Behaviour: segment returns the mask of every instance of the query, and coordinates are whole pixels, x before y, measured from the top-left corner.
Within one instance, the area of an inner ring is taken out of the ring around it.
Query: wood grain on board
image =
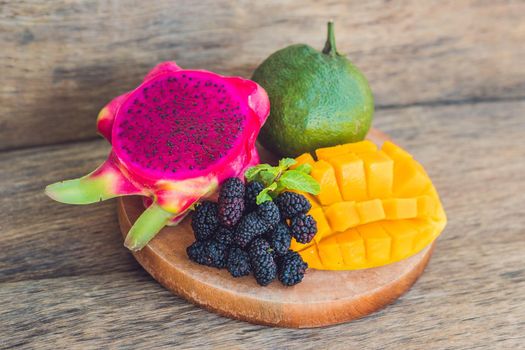
[[[43,193],[44,186],[52,182],[85,174],[104,160],[109,147],[103,140],[42,147],[0,153],[0,348],[19,346],[44,349],[64,348],[77,349],[111,347],[144,348],[271,348],[337,349],[362,348],[444,349],[502,348],[517,349],[524,343],[523,331],[525,315],[525,272],[523,265],[525,214],[523,203],[525,163],[525,148],[519,143],[525,134],[523,119],[525,101],[513,101],[454,105],[420,106],[377,111],[375,125],[413,153],[427,169],[439,192],[449,219],[449,224],[437,242],[435,251],[426,271],[410,291],[384,310],[357,321],[321,329],[307,330],[277,329],[231,320],[196,307],[163,288],[140,267],[122,245],[113,200],[87,206],[69,206],[50,201]]]
[[[439,1],[356,1],[250,1],[210,0],[106,1],[23,0],[0,3],[0,150],[96,138],[94,120],[100,108],[113,97],[135,87],[147,71],[160,61],[176,59],[181,67],[210,69],[222,73],[249,77],[254,68],[272,52],[292,43],[303,42],[321,49],[325,38],[325,24],[328,19],[335,19],[337,43],[340,52],[347,54],[369,79],[379,107],[386,107],[468,100],[484,100],[513,99],[525,97],[525,50],[524,1],[473,1],[469,0]]]

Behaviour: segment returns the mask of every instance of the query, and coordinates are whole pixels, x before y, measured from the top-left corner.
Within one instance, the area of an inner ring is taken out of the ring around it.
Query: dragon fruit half
[[[245,169],[260,162],[255,145],[256,138],[269,113],[269,102],[266,92],[255,82],[237,77],[225,77],[205,70],[183,70],[173,62],[165,62],[156,66],[145,78],[141,85],[134,90],[116,98],[102,109],[97,120],[98,131],[112,144],[112,149],[106,161],[93,172],[81,178],[57,183],[47,186],[46,191],[47,195],[60,202],[72,204],[88,204],[123,195],[140,195],[149,197],[151,204],[137,220],[126,237],[125,246],[132,250],[141,250],[166,224],[176,224],[197,200],[214,192],[224,179],[234,176],[242,176]]]

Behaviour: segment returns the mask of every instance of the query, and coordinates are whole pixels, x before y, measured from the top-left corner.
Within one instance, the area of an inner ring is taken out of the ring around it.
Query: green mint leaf
[[[280,170],[285,170],[289,168],[291,166],[297,163],[297,162],[295,159],[291,158],[282,158],[279,162],[278,167],[282,169]]]
[[[286,186],[282,183],[280,179],[276,182],[277,186],[272,192],[273,195],[276,196],[282,192],[286,190]]]
[[[310,193],[315,195],[319,194],[320,190],[320,186],[318,182],[314,178],[309,175],[297,170],[288,170],[280,177],[280,181],[287,189],[291,189]]]
[[[273,200],[272,199],[272,197],[266,192],[261,191],[257,196],[256,199],[256,204],[259,205],[265,202]]]
[[[251,167],[247,169],[244,175],[246,179],[246,180],[250,182],[255,180],[260,172],[267,169],[272,168],[269,164],[258,164],[258,165]]]
[[[276,167],[270,167],[268,168],[263,170],[258,173],[258,177],[256,178],[262,182],[264,186],[268,187],[269,186],[273,183],[280,172],[280,169]]]
[[[274,190],[277,188],[277,184],[276,183],[272,183],[272,184],[265,188],[257,195],[256,200],[256,204],[259,205],[267,201],[271,201],[273,199],[272,198],[269,193],[269,192]]]
[[[312,166],[310,164],[306,163],[299,165],[295,170],[302,172],[306,174],[310,174],[311,170],[312,170]]]

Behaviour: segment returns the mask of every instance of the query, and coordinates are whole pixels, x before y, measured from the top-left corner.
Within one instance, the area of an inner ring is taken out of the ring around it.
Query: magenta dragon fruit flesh
[[[192,205],[202,197],[212,194],[225,178],[243,175],[246,168],[258,163],[259,159],[255,144],[257,136],[269,113],[269,102],[266,92],[255,82],[237,77],[225,77],[205,70],[183,70],[173,62],[164,62],[155,67],[145,78],[141,85],[134,90],[116,98],[102,109],[97,120],[98,131],[112,144],[112,149],[106,161],[93,172],[81,178],[60,182],[47,186],[46,191],[48,196],[60,202],[72,204],[88,204],[119,196],[130,195],[148,196],[151,203],[131,228],[125,240],[125,246],[132,250],[141,250],[166,224],[175,224],[181,220]]]

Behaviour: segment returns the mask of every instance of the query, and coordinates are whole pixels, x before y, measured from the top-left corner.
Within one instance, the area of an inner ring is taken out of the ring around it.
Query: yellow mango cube
[[[314,163],[312,167],[311,176],[319,183],[320,187],[320,192],[317,196],[317,198],[322,205],[329,205],[333,203],[341,201],[342,199],[338,185],[333,167],[327,162],[323,160]]]
[[[377,146],[373,142],[366,140],[358,142],[343,144],[330,147],[320,148],[315,151],[318,160],[328,160],[336,156],[349,153],[354,153],[373,152],[377,151]]]
[[[367,140],[363,140],[358,142],[350,143],[343,145],[345,148],[347,152],[356,153],[370,152],[374,152],[378,150],[376,144],[371,141]]]
[[[317,242],[318,242],[323,238],[331,234],[332,230],[329,224],[321,207],[317,208],[315,208],[310,210],[308,214],[312,216],[316,222],[317,228],[317,232],[313,239]]]
[[[303,164],[308,164],[313,165],[315,161],[310,153],[304,153],[294,159],[298,162],[290,167],[292,169],[294,169]]]
[[[382,226],[391,237],[392,239],[392,260],[397,261],[405,258],[411,255],[413,252],[412,250],[415,239],[418,234],[418,229],[412,224],[407,220],[396,220],[394,221],[385,221],[381,222]]]
[[[385,219],[386,216],[380,199],[375,199],[356,203],[356,207],[358,214],[360,218],[360,223],[365,224]]]
[[[350,153],[346,153],[332,158],[329,161],[332,165],[334,169],[338,185],[343,199],[349,201],[361,201],[367,199],[368,195],[366,177],[363,160],[354,154]]]
[[[338,244],[339,244],[341,253],[343,258],[344,264],[353,268],[359,268],[366,265],[366,255],[365,244],[363,239],[360,235],[356,229],[350,229],[343,232],[339,233],[334,236]]]
[[[416,198],[417,202],[417,205],[418,217],[431,217],[435,215],[436,211],[437,204],[435,199],[432,197],[427,195],[423,195]]]
[[[356,205],[355,202],[344,201],[335,203],[325,208],[324,213],[328,222],[330,226],[334,231],[341,232],[346,230],[349,228],[356,226],[360,223],[360,219],[356,209]]]
[[[319,255],[322,263],[325,267],[329,267],[335,269],[340,269],[343,267],[344,263],[340,248],[336,238],[332,236],[324,239],[318,243]]]
[[[401,219],[414,218],[418,216],[418,201],[414,198],[391,198],[389,199],[383,199],[382,202],[383,207],[387,220],[397,220]]]
[[[390,141],[385,141],[382,146],[381,150],[387,154],[390,158],[395,159],[399,159],[400,157],[411,158],[412,158],[412,155],[403,149],[392,142]]]
[[[435,222],[430,219],[413,219],[408,221],[410,224],[417,228],[417,234],[414,239],[412,250],[415,253],[420,251],[432,242],[440,231],[436,234],[438,227]]]
[[[311,244],[308,248],[303,250],[299,252],[304,261],[308,262],[308,266],[309,268],[318,269],[324,269],[323,263],[321,261],[319,255],[318,249],[316,244]]]
[[[358,155],[363,159],[365,168],[367,187],[368,185],[368,194],[369,198],[387,198],[391,196],[393,187],[394,175],[394,161],[381,151],[366,153]]]
[[[374,266],[382,264],[390,259],[391,247],[391,237],[379,223],[372,223],[364,225],[358,226],[357,230],[362,238],[364,239],[368,263]]]
[[[312,245],[313,245],[313,241],[310,242],[306,244],[303,244],[296,241],[295,238],[292,238],[290,246],[290,249],[298,252],[303,250],[306,249]]]
[[[426,191],[431,185],[430,179],[426,175],[421,169],[420,165],[414,160],[410,158],[401,158],[396,160],[394,167],[394,175],[393,192],[395,196],[406,197],[412,197],[420,195]]]

